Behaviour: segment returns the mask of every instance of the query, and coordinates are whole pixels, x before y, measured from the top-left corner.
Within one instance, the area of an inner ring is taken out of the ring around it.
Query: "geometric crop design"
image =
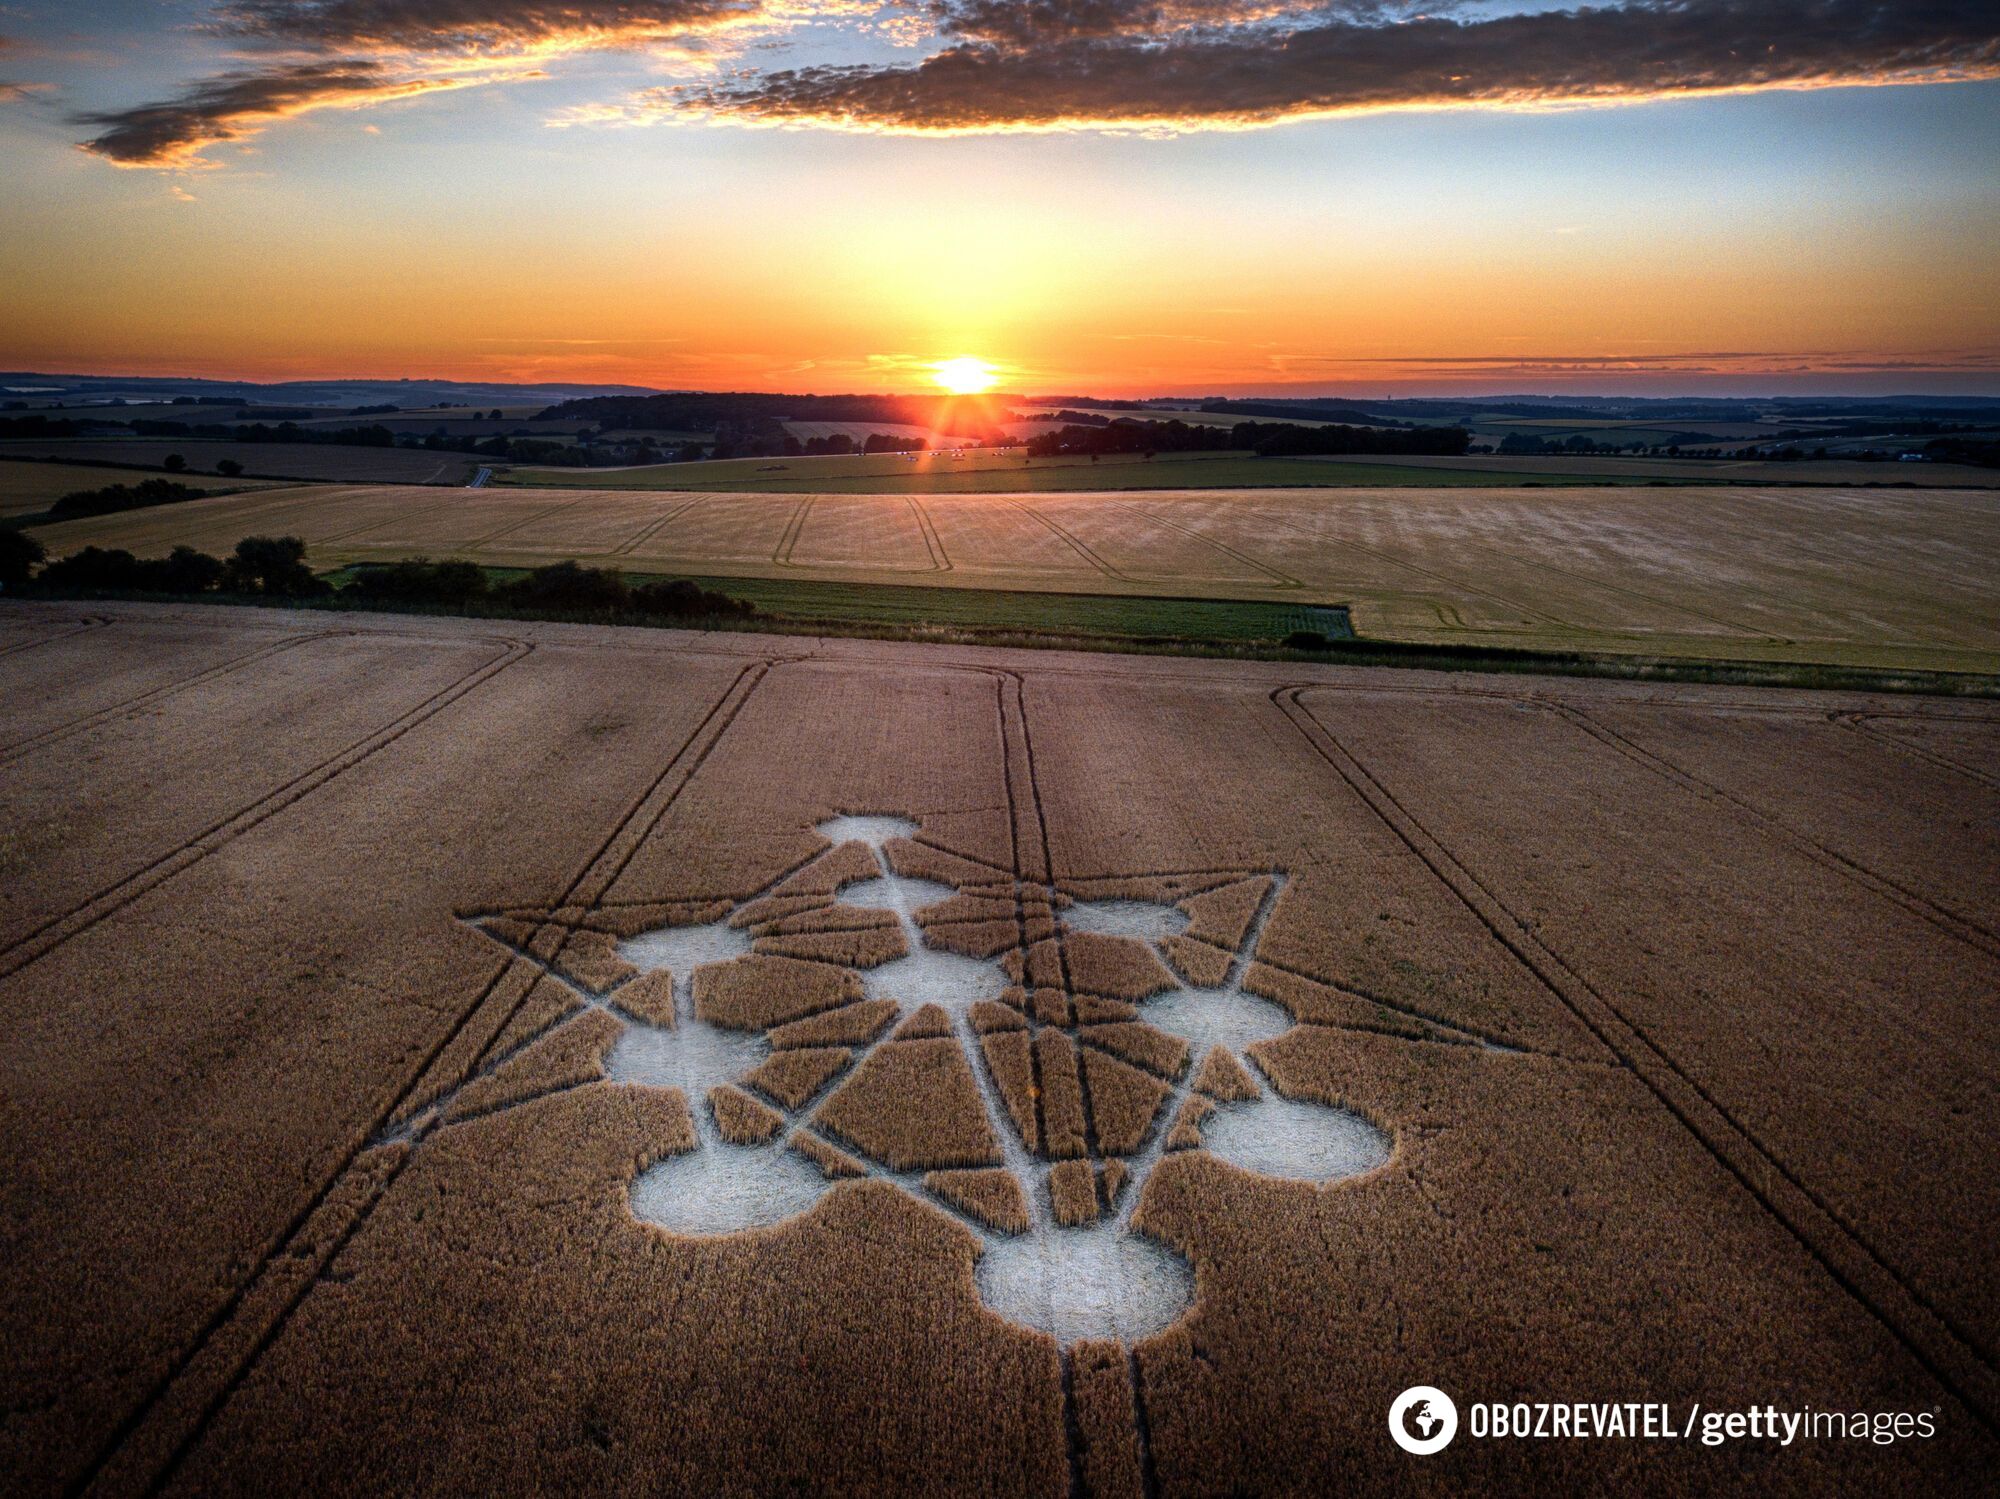
[[[839,816],[817,828],[831,849],[743,903],[514,912],[473,922],[569,989],[573,1006],[509,1048],[517,1058],[591,1018],[604,1074],[614,1083],[681,1088],[696,1123],[697,1146],[651,1163],[629,1185],[634,1215],[678,1235],[751,1233],[807,1210],[842,1179],[880,1178],[966,1223],[981,1239],[975,1282],[989,1309],[1068,1344],[1086,1338],[1133,1342],[1169,1327],[1193,1302],[1193,1270],[1177,1253],[1136,1227],[1151,1169],[1169,1152],[1202,1148],[1249,1172],[1325,1183],[1386,1163],[1390,1140],[1358,1114],[1280,1094],[1243,1048],[1291,1028],[1290,1013],[1242,986],[1286,877],[1265,869],[1091,883],[1090,897],[1059,891],[915,839],[916,824],[891,816]],[[597,1080],[595,1066],[541,1091]],[[446,1118],[461,1104],[456,1094],[433,1106]]]

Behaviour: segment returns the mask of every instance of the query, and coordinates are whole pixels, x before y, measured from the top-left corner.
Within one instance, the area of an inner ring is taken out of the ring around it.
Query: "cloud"
[[[74,122],[102,129],[83,149],[123,167],[178,168],[202,165],[204,149],[253,136],[272,123],[329,107],[358,108],[431,92],[536,76],[530,65],[554,53],[643,47],[666,53],[733,30],[770,22],[774,0],[238,0],[220,10],[208,29],[248,50],[252,63],[192,84],[178,97],[124,109],[74,116]],[[797,0],[839,9],[849,0]]]
[[[333,62],[293,64],[267,70],[230,72],[198,83],[173,100],[115,111],[75,115],[75,123],[101,127],[103,132],[82,145],[85,150],[119,166],[184,168],[199,163],[200,153],[210,146],[251,136],[268,123],[328,107],[356,107],[477,82],[468,77],[432,78],[399,76],[368,60],[342,60]]]
[[[53,86],[43,83],[30,83],[0,79],[0,103],[23,102],[35,94],[49,91]],[[0,34],[0,56],[19,49],[19,43],[13,38]]]
[[[1656,375],[1756,376],[1777,373],[1834,375],[1844,373],[1889,374],[1908,372],[1935,374],[1987,373],[2000,368],[2000,353],[1981,350],[1928,351],[1907,356],[1884,356],[1841,351],[1764,351],[1635,352],[1618,354],[1544,354],[1359,357],[1331,354],[1281,353],[1268,356],[1267,366],[1278,374],[1312,379],[1391,380],[1473,380],[1599,378]]]
[[[930,0],[926,7],[939,33],[966,42],[1022,49],[1088,38],[1145,37],[1156,41],[1169,36],[1270,23],[1288,27],[1331,20],[1378,21],[1399,12],[1418,8],[1422,0]],[[1421,8],[1433,16],[1457,8],[1464,0],[1438,0]]]
[[[76,118],[99,131],[83,148],[120,166],[187,168],[213,145],[250,138],[272,123],[324,108],[368,106],[425,93],[534,76],[537,61],[572,52],[634,50],[679,65],[679,81],[617,102],[583,102],[550,124],[648,123],[706,117],[748,123],[912,133],[1090,128],[1174,130],[1253,127],[1303,117],[1390,108],[1567,106],[1710,92],[2000,77],[2000,27],[1987,0],[1663,0],[1497,15],[1479,0],[226,0],[207,28],[236,52],[235,66],[164,100]],[[865,35],[910,22],[943,48],[915,64],[862,63],[698,78],[695,69],[816,22],[848,26]],[[21,97],[29,86],[0,84],[0,100]]]
[[[1385,7],[1260,6],[1233,0],[937,0],[939,28],[957,43],[913,66],[811,66],[729,83],[650,90],[639,99],[643,108],[753,122],[909,132],[976,131],[1114,126],[1208,128],[1269,124],[1291,118],[1398,107],[1573,105],[1695,93],[2000,77],[2000,28],[1989,0],[1669,0],[1464,20],[1431,12],[1400,20]]]
[[[267,45],[353,52],[458,52],[490,57],[550,50],[587,50],[637,46],[760,20],[767,9],[762,0],[239,0],[221,11],[216,28],[224,34]]]

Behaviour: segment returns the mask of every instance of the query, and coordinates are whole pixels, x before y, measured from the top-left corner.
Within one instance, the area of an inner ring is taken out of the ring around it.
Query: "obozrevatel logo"
[[[1416,1455],[1431,1455],[1443,1449],[1452,1439],[1458,1427],[1458,1415],[1454,1402],[1440,1390],[1430,1386],[1414,1386],[1400,1394],[1389,1409],[1388,1424],[1392,1437],[1402,1449]]]

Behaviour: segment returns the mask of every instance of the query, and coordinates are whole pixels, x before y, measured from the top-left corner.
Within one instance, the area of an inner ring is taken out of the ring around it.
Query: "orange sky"
[[[1991,389],[2000,384],[2000,82],[1784,90],[1558,109],[1405,109],[1240,131],[1012,133],[937,137],[755,128],[691,119],[579,120],[659,68],[618,52],[530,79],[296,114],[200,148],[202,164],[124,171],[76,148],[87,65],[69,65],[66,114],[35,92],[0,108],[9,211],[0,232],[0,362],[5,368],[273,378],[412,375],[827,391],[918,388],[931,362],[963,354],[992,361],[1011,390],[1105,393],[1298,389],[1694,388],[1734,380],[1860,388]],[[214,44],[176,33],[152,79],[130,81],[118,98],[170,97]],[[0,50],[0,77],[62,67]]]

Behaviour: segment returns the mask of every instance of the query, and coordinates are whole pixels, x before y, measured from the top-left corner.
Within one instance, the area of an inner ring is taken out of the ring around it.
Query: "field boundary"
[[[1605,1043],[1705,1150],[1816,1260],[1835,1282],[1878,1321],[1989,1434],[2000,1433],[2000,1380],[1987,1356],[1832,1211],[1607,996],[1552,949],[1412,814],[1382,782],[1334,736],[1301,700],[1316,684],[1273,688],[1269,698],[1309,746],[1551,994]]]
[[[215,607],[285,608],[311,612],[573,624],[754,636],[884,640],[911,643],[1127,655],[1286,662],[1344,668],[1380,668],[1672,683],[1976,700],[2000,699],[2000,674],[1919,667],[1868,666],[1806,661],[1661,656],[1613,651],[1543,650],[1523,646],[1398,640],[1358,635],[1309,649],[1258,637],[1093,634],[1085,631],[1006,625],[913,622],[776,615],[682,619],[480,605],[410,603],[379,599],[358,602],[212,594],[170,595],[102,590],[53,590],[10,597],[27,602],[118,602]],[[1222,605],[1237,601],[1144,595],[1064,593],[1053,597]],[[699,575],[700,581],[723,589],[746,580]],[[1035,590],[980,590],[1026,597],[1043,597]],[[1256,606],[1288,607],[1275,600],[1251,600]],[[34,640],[11,648],[22,651],[45,642]],[[634,573],[641,578],[679,576],[665,573]],[[922,588],[924,584],[900,583],[881,587]],[[751,579],[779,585],[790,579]]]

